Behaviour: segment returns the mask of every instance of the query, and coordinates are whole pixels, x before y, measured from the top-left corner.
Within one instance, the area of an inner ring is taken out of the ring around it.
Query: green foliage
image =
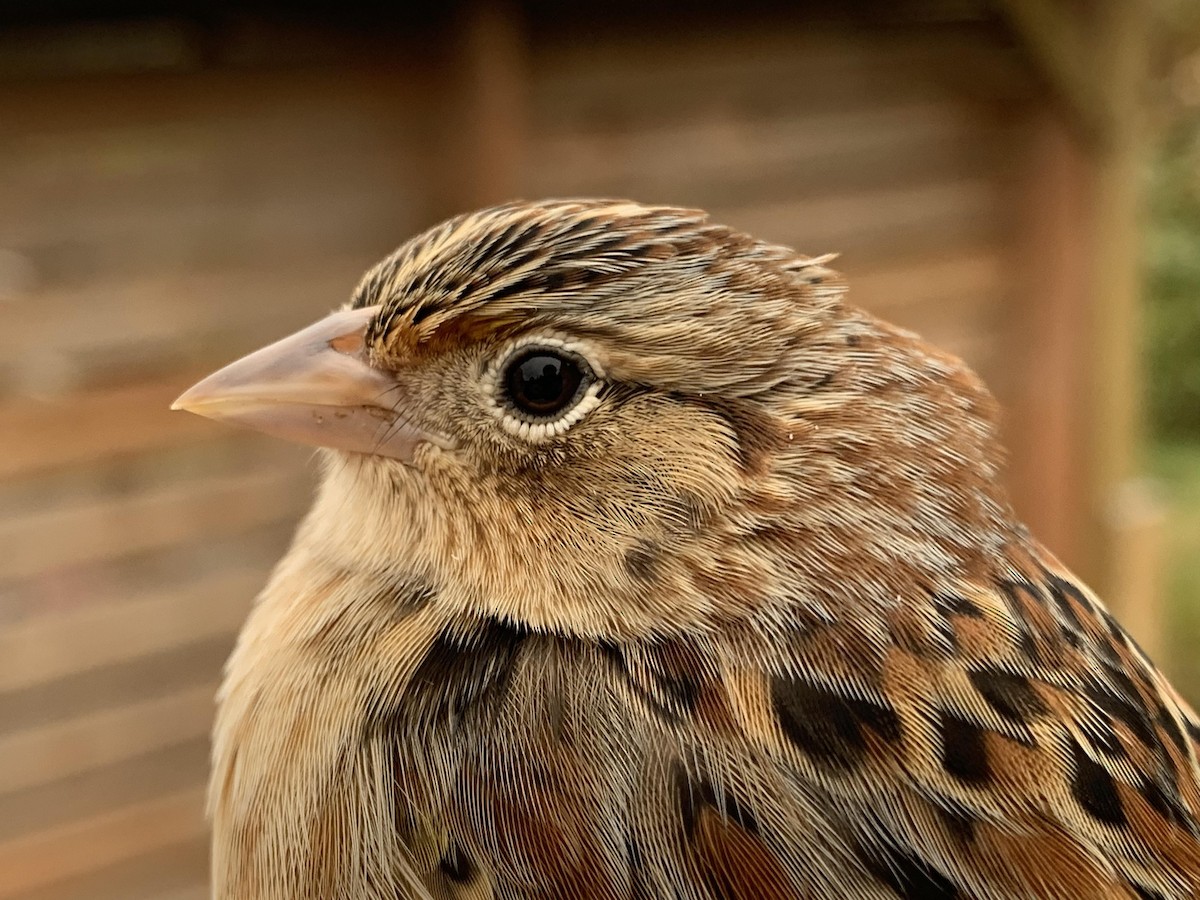
[[[1166,136],[1150,174],[1147,255],[1147,377],[1151,422],[1157,434],[1167,437],[1200,439],[1200,114],[1177,119]]]

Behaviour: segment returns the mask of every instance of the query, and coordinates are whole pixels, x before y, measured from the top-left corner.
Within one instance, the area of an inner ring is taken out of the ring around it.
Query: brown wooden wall
[[[200,804],[214,685],[234,632],[308,499],[312,473],[302,450],[220,429],[166,408],[185,385],[231,357],[343,303],[364,268],[423,222],[422,182],[412,172],[420,123],[402,113],[415,92],[402,73],[340,68],[106,77],[6,85],[0,97],[0,238],[8,292],[0,306],[0,676],[0,898],[139,898],[202,884],[206,852]]]
[[[707,208],[719,220],[811,255],[838,252],[837,266],[851,279],[851,299],[960,353],[1000,383],[1005,369],[996,365],[1004,336],[1005,258],[1012,218],[1002,177],[1014,136],[1001,108],[955,90],[951,72],[975,71],[997,52],[984,35],[907,30],[834,39],[827,33],[751,25],[738,33],[680,33],[667,46],[644,35],[617,34],[592,47],[560,42],[535,53],[529,150],[522,187],[530,195],[576,194],[624,196]]]
[[[654,31],[535,17],[453,37],[440,57],[394,55],[381,67],[377,42],[346,38],[311,64],[179,66],[134,74],[14,76],[0,84],[0,696],[0,900],[190,900],[204,896],[206,841],[201,808],[213,690],[236,628],[309,498],[309,453],[167,410],[167,403],[201,373],[342,303],[365,267],[438,213],[488,194],[611,195],[708,207],[721,219],[810,254],[840,251],[854,299],[967,356],[1008,399],[1020,397],[1029,369],[1008,277],[1024,188],[1021,160],[1031,100],[1000,29],[975,23],[910,24],[867,30],[737,19]],[[1032,440],[1015,451],[1024,460],[1055,450]]]

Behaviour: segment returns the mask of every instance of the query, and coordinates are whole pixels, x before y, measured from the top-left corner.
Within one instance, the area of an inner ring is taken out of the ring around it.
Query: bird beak
[[[418,446],[427,441],[449,449],[450,441],[416,428],[399,418],[394,409],[402,388],[392,375],[369,365],[365,343],[366,328],[380,307],[341,310],[275,343],[254,352],[217,371],[187,390],[170,406],[220,421],[226,421],[299,443],[411,461]]]

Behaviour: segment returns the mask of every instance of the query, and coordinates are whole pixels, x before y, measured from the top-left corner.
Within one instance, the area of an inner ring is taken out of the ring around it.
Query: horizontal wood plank
[[[65,721],[72,721],[97,713],[176,694],[194,687],[214,684],[234,645],[235,630],[214,637],[186,644],[163,652],[126,658],[117,663],[36,685],[28,689],[0,694],[0,736],[33,731]]]
[[[264,264],[251,268],[232,267],[223,273],[190,273],[173,276],[99,280],[87,287],[42,292],[36,303],[16,304],[5,313],[6,327],[0,337],[0,353],[15,369],[10,391],[61,398],[61,416],[70,422],[72,399],[61,395],[98,386],[154,380],[163,392],[182,391],[191,373],[201,374],[308,324],[345,302],[361,273],[374,259],[361,255],[351,258],[324,258],[312,265]],[[130,411],[145,416],[167,413],[161,404]],[[73,321],[72,327],[64,332],[61,321]],[[36,433],[23,439],[28,444],[41,436]]]
[[[745,110],[747,115],[769,117],[790,109],[818,110],[844,108],[850,104],[961,94],[963,82],[977,81],[995,91],[1027,91],[1028,84],[1012,77],[1015,59],[998,45],[986,29],[948,29],[938,35],[912,32],[828,29],[795,22],[768,28],[758,23],[741,23],[731,28],[708,29],[680,27],[666,43],[651,32],[627,29],[591,41],[548,41],[536,47],[532,59],[534,108],[561,121],[656,121],[693,118],[705,110],[733,107]]]
[[[902,258],[953,246],[974,246],[998,238],[1000,206],[995,185],[988,178],[951,182],[937,182],[813,198],[781,198],[775,202],[730,209],[722,214],[722,221],[744,231],[811,255],[834,252],[843,254],[842,266],[860,266],[868,262]]]
[[[201,883],[180,888],[164,893],[156,894],[155,900],[210,900],[211,894],[210,888],[207,884]]]
[[[82,608],[0,628],[0,693],[18,690],[147,654],[155,654],[234,631],[246,615],[251,601],[264,584],[264,573],[256,569],[217,573],[199,584],[183,584],[169,591],[158,590],[122,602]]]
[[[0,795],[0,844],[30,834],[44,832],[74,821],[92,818],[164,795],[203,785],[208,777],[210,741],[207,733],[157,750],[151,750],[108,765],[89,769],[75,775],[19,791]]]
[[[193,415],[170,412],[169,403],[205,372],[189,368],[169,381],[50,398],[14,397],[0,403],[0,480],[21,478],[58,468],[91,462],[105,455],[153,451],[200,441],[217,436],[213,424]]]
[[[177,693],[99,712],[30,730],[0,736],[0,794],[36,787],[98,767],[108,765],[208,733],[212,721],[216,682]]]
[[[106,501],[88,501],[0,522],[0,545],[7,549],[0,561],[0,579],[30,577],[44,571],[100,561],[218,535],[234,534],[298,515],[311,499],[311,478],[306,472],[266,471],[169,486],[150,493]]]
[[[998,305],[1006,284],[1004,280],[1005,261],[1000,247],[983,245],[952,254],[937,254],[902,260],[884,267],[860,267],[847,270],[850,302],[868,309],[881,316],[899,321],[921,315],[962,318],[961,311],[977,309],[982,302],[989,306]]]
[[[294,518],[308,504],[312,479],[301,454],[274,462],[239,450],[257,440],[165,407],[182,389],[214,366],[309,321],[347,298],[361,270],[420,227],[438,187],[426,177],[431,115],[416,86],[441,76],[427,60],[400,53],[394,71],[370,53],[341,52],[342,62],[254,71],[219,68],[137,78],[39,79],[0,98],[0,117],[18,139],[0,141],[0,247],[9,252],[8,300],[0,308],[0,507],[0,590],[16,598],[0,631],[0,879],[0,900],[203,900],[206,832],[200,809],[217,662]],[[750,15],[678,22],[668,41],[633,18],[542,10],[528,57],[528,138],[522,194],[620,194],[647,201],[702,205],[723,222],[809,253],[840,250],[852,301],[920,332],[998,378],[1015,377],[996,337],[1008,294],[1002,265],[1009,202],[1001,176],[1013,135],[1003,125],[1013,109],[973,101],[1016,54],[991,26],[937,24],[872,30]],[[154,676],[159,694],[138,694],[133,680]]]
[[[206,830],[203,814],[204,792],[200,787],[171,794],[113,812],[0,844],[0,900],[14,900],[24,893],[161,848],[202,837]]]
[[[105,866],[53,881],[27,892],[22,892],[10,900],[162,900],[179,892],[189,892],[206,885],[208,880],[208,839],[204,836],[190,838],[164,847],[155,847],[142,854],[127,857]],[[203,897],[208,900],[209,894],[204,892]]]
[[[948,180],[985,173],[998,155],[996,129],[981,116],[949,101],[914,103],[804,115],[798,111],[761,121],[741,115],[738,110],[720,110],[688,122],[562,132],[539,133],[532,141],[527,178],[539,194],[575,193],[630,196],[643,200],[713,208],[768,198],[783,190],[793,195],[818,195],[932,179]]]

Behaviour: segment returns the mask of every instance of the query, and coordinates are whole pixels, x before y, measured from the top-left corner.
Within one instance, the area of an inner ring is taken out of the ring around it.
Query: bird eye
[[[542,419],[558,415],[578,401],[593,378],[591,371],[585,362],[571,354],[553,348],[530,348],[513,357],[505,369],[503,382],[507,399],[516,410],[528,417]]]

